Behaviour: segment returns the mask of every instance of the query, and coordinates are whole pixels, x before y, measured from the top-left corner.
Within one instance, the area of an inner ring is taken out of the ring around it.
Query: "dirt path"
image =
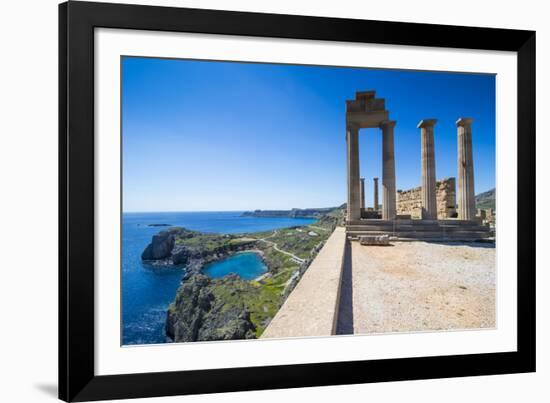
[[[353,330],[355,334],[386,332],[478,328],[489,328],[495,326],[495,249],[481,244],[476,246],[443,244],[419,242],[397,242],[390,247],[363,246],[356,242],[352,242],[352,266]]]
[[[287,251],[280,249],[276,243],[272,241],[269,241],[266,239],[274,237],[277,233],[276,229],[270,236],[263,238],[258,240],[272,245],[275,250],[291,257],[298,263],[303,263],[305,260]]]

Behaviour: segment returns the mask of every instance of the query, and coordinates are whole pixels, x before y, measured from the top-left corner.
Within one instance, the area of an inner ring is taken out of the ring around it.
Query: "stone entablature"
[[[456,180],[453,176],[436,182],[436,193],[437,219],[443,219],[454,218],[457,216],[456,203]],[[420,219],[422,212],[422,186],[407,190],[397,190],[397,215],[411,215],[411,218]]]

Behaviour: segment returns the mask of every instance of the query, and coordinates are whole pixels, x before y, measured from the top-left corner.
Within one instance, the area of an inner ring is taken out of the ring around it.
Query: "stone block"
[[[390,239],[388,235],[380,235],[376,236],[360,236],[359,239],[361,245],[382,246],[386,246],[390,245],[389,241]]]

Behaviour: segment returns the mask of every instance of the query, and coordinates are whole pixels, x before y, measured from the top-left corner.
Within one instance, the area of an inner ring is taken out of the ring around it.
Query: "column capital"
[[[431,119],[424,119],[419,122],[417,126],[417,128],[421,128],[432,127],[437,123],[437,119],[433,119],[429,118]]]
[[[456,122],[456,126],[458,127],[463,126],[469,126],[472,124],[473,120],[473,118],[461,117],[463,118],[459,118]]]
[[[379,126],[381,129],[388,128],[392,128],[396,125],[396,121],[394,120],[383,120],[385,121],[380,122]]]

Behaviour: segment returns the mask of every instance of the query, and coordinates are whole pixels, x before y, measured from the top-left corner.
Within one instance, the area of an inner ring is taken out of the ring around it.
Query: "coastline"
[[[151,215],[146,219],[156,223],[170,223],[170,227],[162,228],[152,234],[146,250],[154,244],[165,248],[150,248],[164,251],[160,255],[142,256],[142,264],[171,267],[180,266],[185,270],[165,312],[164,335],[173,342],[203,341],[245,338],[259,338],[284,301],[305,271],[318,250],[317,246],[329,235],[337,220],[337,214],[304,221],[302,217],[292,218],[260,218],[259,229],[251,231],[246,219],[243,224],[227,223],[227,219],[222,216],[220,222],[228,232],[214,232],[210,221],[205,226],[206,231],[192,231],[181,226],[177,220]],[[244,253],[253,253],[261,259],[266,271],[255,278],[242,278],[231,273],[218,277],[208,277],[203,268],[207,266]],[[327,230],[312,236],[309,225],[320,226]],[[202,304],[194,305],[203,294],[209,296]],[[197,331],[189,332],[186,325],[196,323]],[[235,334],[226,329],[242,329]],[[212,214],[206,214],[205,220],[211,220]],[[233,312],[229,316],[221,312]],[[185,214],[183,218],[187,220],[189,215]],[[229,216],[237,220],[241,217]],[[137,224],[143,224],[143,218]],[[262,227],[275,224],[269,228]]]

